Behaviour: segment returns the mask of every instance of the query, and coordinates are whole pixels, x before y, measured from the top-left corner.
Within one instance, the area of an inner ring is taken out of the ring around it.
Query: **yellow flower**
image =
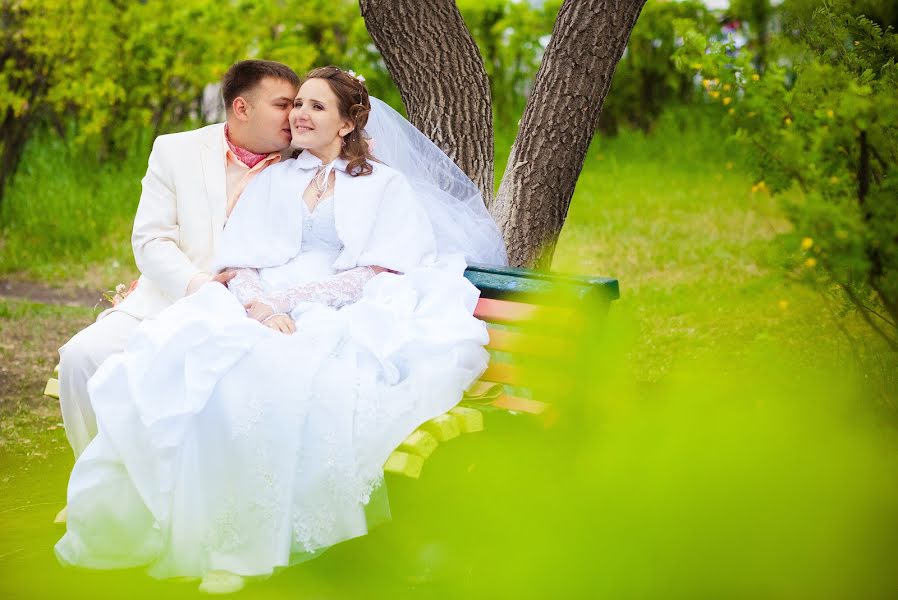
[[[699,70],[703,67],[702,63],[694,63],[691,65],[693,69]]]
[[[705,78],[705,79],[702,80],[702,84],[705,89],[706,89],[710,88],[712,84],[710,80]]]
[[[789,116],[785,117],[784,122],[786,126],[791,126],[792,122],[792,120]]]
[[[808,268],[812,268],[816,266],[817,262],[815,258],[811,257],[808,257],[804,262],[804,266]]]
[[[755,81],[759,81],[760,79],[760,75],[756,73],[752,75],[752,80]]]
[[[784,311],[788,309],[789,304],[788,300],[782,299],[778,301],[778,306],[780,310]]]
[[[732,102],[732,98],[730,97],[724,97],[722,101],[723,105],[728,105]]]
[[[712,98],[716,98],[715,99],[719,97],[720,93],[719,91],[713,90],[714,91],[710,91],[709,94]]]
[[[828,109],[826,112],[827,117],[831,119],[834,118],[834,112],[832,109]]]
[[[804,237],[801,242],[801,248],[804,252],[805,251],[809,250],[813,245],[813,239],[809,237]]]
[[[753,185],[751,189],[752,193],[761,192],[766,192],[768,189],[766,183],[763,181],[761,181],[756,184]]]
[[[724,84],[723,86],[723,90],[725,91],[729,91],[731,89],[731,85],[729,84]]]
[[[834,185],[839,183],[840,179],[836,176],[834,175],[829,178],[829,182]]]
[[[735,113],[735,109],[733,108],[731,108],[727,111],[729,115],[733,115]]]

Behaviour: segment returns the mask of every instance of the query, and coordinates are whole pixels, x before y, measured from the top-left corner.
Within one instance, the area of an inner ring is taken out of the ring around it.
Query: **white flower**
[[[349,70],[348,69],[347,74],[354,78],[361,83],[365,83],[365,79],[363,75],[357,74],[353,70]]]

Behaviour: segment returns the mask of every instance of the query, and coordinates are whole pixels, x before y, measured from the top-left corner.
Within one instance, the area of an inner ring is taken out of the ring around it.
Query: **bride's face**
[[[307,149],[317,155],[324,155],[335,158],[340,152],[343,137],[353,129],[352,122],[340,115],[338,98],[326,81],[321,79],[308,79],[301,87],[294,101],[294,107],[289,115],[292,134],[292,143],[294,147]]]

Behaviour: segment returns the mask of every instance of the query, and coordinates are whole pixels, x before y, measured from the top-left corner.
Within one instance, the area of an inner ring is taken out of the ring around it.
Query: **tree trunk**
[[[489,81],[480,53],[453,0],[360,0],[360,9],[368,31],[400,92],[410,121],[448,155],[479,187],[487,203],[491,201],[493,188],[493,129]]]
[[[646,0],[565,0],[559,12],[550,42],[535,80],[498,194],[490,209],[503,232],[512,265],[548,268],[590,143],[596,129],[602,104],[609,88],[615,68],[622,55],[633,27]]]

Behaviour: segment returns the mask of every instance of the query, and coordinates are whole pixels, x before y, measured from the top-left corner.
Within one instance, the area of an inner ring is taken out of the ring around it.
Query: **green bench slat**
[[[616,279],[601,277],[585,277],[542,272],[529,269],[470,264],[465,271],[465,277],[481,290],[481,296],[485,298],[501,299],[513,296],[518,300],[541,304],[552,303],[560,291],[568,299],[592,299],[607,302],[620,298],[619,284]]]

